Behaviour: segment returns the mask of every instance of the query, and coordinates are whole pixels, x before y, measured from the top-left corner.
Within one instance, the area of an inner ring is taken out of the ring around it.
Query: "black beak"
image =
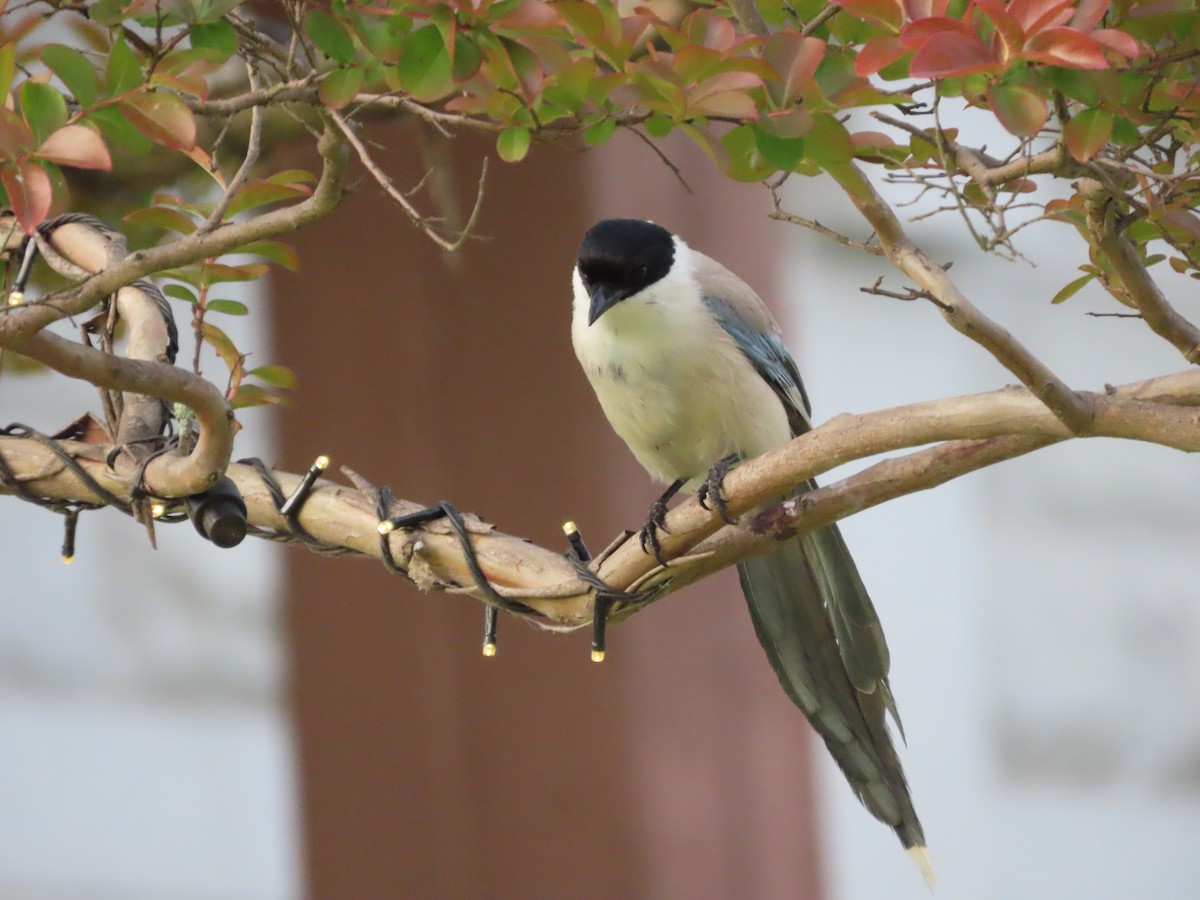
[[[591,301],[588,322],[589,326],[593,324],[607,311],[628,295],[625,291],[614,286],[603,284],[597,284],[588,288]]]

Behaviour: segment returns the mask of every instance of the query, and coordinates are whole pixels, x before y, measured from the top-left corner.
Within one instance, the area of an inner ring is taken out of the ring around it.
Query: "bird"
[[[698,489],[701,502],[726,517],[719,484],[731,465],[760,455],[812,429],[810,403],[796,365],[766,304],[739,276],[655,222],[616,217],[599,221],[584,234],[573,274],[572,340],[575,353],[611,426],[653,480],[669,486],[653,505],[641,532],[642,550],[660,557],[656,532],[662,528],[668,500],[681,489]],[[933,877],[924,834],[887,722],[889,714],[904,736],[888,680],[890,658],[880,621],[839,529],[831,524],[787,541],[768,554],[741,560],[737,570],[756,634],[786,694],[815,728],[861,803],[879,820],[892,828],[930,882]],[[810,480],[796,490],[816,488]]]

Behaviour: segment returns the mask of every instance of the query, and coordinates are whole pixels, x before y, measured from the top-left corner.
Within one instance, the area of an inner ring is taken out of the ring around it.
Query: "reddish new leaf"
[[[692,43],[700,45],[722,52],[727,52],[732,48],[737,38],[736,29],[730,20],[717,14],[710,10],[702,9],[689,15],[681,24],[681,30],[688,35]]]
[[[1008,13],[1016,19],[1026,34],[1031,34],[1040,29],[1035,26],[1053,17],[1072,4],[1074,0],[1012,0],[1008,6]]]
[[[1071,26],[1083,32],[1088,32],[1098,24],[1111,5],[1111,0],[1081,0],[1070,22]]]
[[[906,51],[898,36],[892,35],[880,35],[869,40],[863,45],[855,59],[854,68],[856,74],[865,77],[869,77],[899,59]]]
[[[53,197],[51,181],[46,170],[35,162],[9,163],[0,168],[0,180],[7,193],[9,202],[23,231],[31,236],[49,213]]]
[[[928,17],[941,17],[945,15],[949,5],[949,0],[903,0],[903,6],[908,19],[912,21]]]
[[[120,108],[131,124],[146,136],[170,149],[188,151],[195,145],[196,125],[192,112],[177,96],[163,92],[133,94],[120,102]]]
[[[826,41],[812,37],[802,37],[795,32],[780,32],[770,36],[763,49],[763,57],[777,72],[784,87],[783,105],[790,105],[802,96],[805,88],[812,80],[826,52]]]
[[[1016,19],[1008,11],[1001,0],[976,0],[976,4],[995,25],[993,45],[1002,61],[1007,61],[1019,53],[1025,42],[1025,33]]]
[[[1079,113],[1067,123],[1063,130],[1063,136],[1068,149],[1074,158],[1080,162],[1085,162],[1093,157],[1108,141],[1111,135],[1114,118],[1110,112],[1100,109],[1088,109]]]
[[[1027,43],[1022,57],[1066,68],[1095,70],[1110,68],[1101,45],[1087,35],[1067,27],[1054,27],[1034,35]]]
[[[834,0],[837,6],[859,18],[882,26],[890,30],[894,33],[899,31],[904,18],[904,10],[899,0]]]
[[[900,40],[906,48],[914,50],[920,49],[926,42],[937,35],[952,34],[958,34],[968,38],[973,37],[978,38],[974,30],[965,22],[961,20],[942,16],[931,16],[914,21],[905,26],[900,35]]]
[[[22,118],[12,110],[0,103],[0,159],[16,159],[27,155],[33,151],[36,146],[36,141],[32,131]]]
[[[935,35],[926,41],[914,55],[910,68],[910,74],[916,78],[944,78],[998,69],[1000,65],[990,49],[974,34],[966,35],[948,32]]]
[[[1090,32],[1089,37],[1106,47],[1128,58],[1136,58],[1141,55],[1142,49],[1134,38],[1125,32],[1115,29],[1102,29]]]
[[[996,84],[988,88],[987,97],[990,108],[1004,127],[1013,135],[1024,138],[1031,137],[1040,132],[1048,117],[1048,106],[1045,97],[1033,88],[1023,85],[1002,85]]]
[[[62,165],[85,169],[112,170],[112,161],[108,149],[98,133],[87,126],[75,124],[63,126],[48,136],[36,152],[36,156]]]

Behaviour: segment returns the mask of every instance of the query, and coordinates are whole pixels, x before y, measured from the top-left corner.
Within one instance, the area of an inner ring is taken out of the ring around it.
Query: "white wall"
[[[1077,440],[857,515],[842,525],[884,621],[893,656],[893,684],[909,739],[903,755],[939,874],[938,900],[1047,900],[1146,897],[1190,900],[1200,895],[1200,573],[1200,486],[1195,459],[1160,447]],[[903,303],[858,292],[888,269],[873,259],[791,226],[785,267],[795,292],[789,332],[820,421],[835,415],[999,387],[1016,381],[987,354],[952,329],[929,303]],[[1090,390],[1184,368],[1183,358],[1136,321],[1085,317],[1084,312],[1118,308],[1096,287],[1052,308],[1047,299],[1077,274],[1079,242],[1068,226],[1045,225],[1028,232],[1019,245],[1038,266],[986,257],[961,239],[953,212],[912,230],[934,260],[955,260],[954,276],[969,298],[1010,329],[1073,386]],[[831,895],[839,900],[901,900],[930,896],[893,836],[859,806],[830,762],[823,769]],[[798,178],[789,195],[790,210],[866,237],[829,183]],[[1195,321],[1200,316],[1194,282],[1173,281],[1170,298]],[[889,287],[905,284],[889,271]]]
[[[142,528],[114,510],[81,514],[74,565],[59,562],[62,518],[12,498],[0,497],[0,788],[0,898],[170,898],[273,900],[300,893],[291,736],[281,696],[283,661],[276,587],[282,566],[276,546],[252,539],[226,551],[201,540],[188,523],[158,528],[159,551],[151,551]],[[19,421],[52,433],[86,409],[99,410],[95,391],[50,375],[23,377],[0,377],[0,422]],[[237,455],[270,454],[270,418],[257,410],[243,416],[252,425],[238,437]],[[265,358],[261,327],[221,322]],[[184,345],[181,360],[191,361],[186,310],[178,309]],[[262,312],[261,301],[230,288],[223,295],[245,300]],[[207,361],[206,374],[223,384],[219,361]]]

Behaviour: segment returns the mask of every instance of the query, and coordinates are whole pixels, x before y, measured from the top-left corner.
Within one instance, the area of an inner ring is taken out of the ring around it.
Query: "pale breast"
[[[680,478],[691,480],[702,478],[714,462],[732,454],[751,458],[789,439],[790,432],[782,404],[725,333],[698,304],[688,307],[655,301],[654,294],[621,302],[591,327],[577,315],[572,327],[576,352],[611,425],[651,475],[664,483]]]

